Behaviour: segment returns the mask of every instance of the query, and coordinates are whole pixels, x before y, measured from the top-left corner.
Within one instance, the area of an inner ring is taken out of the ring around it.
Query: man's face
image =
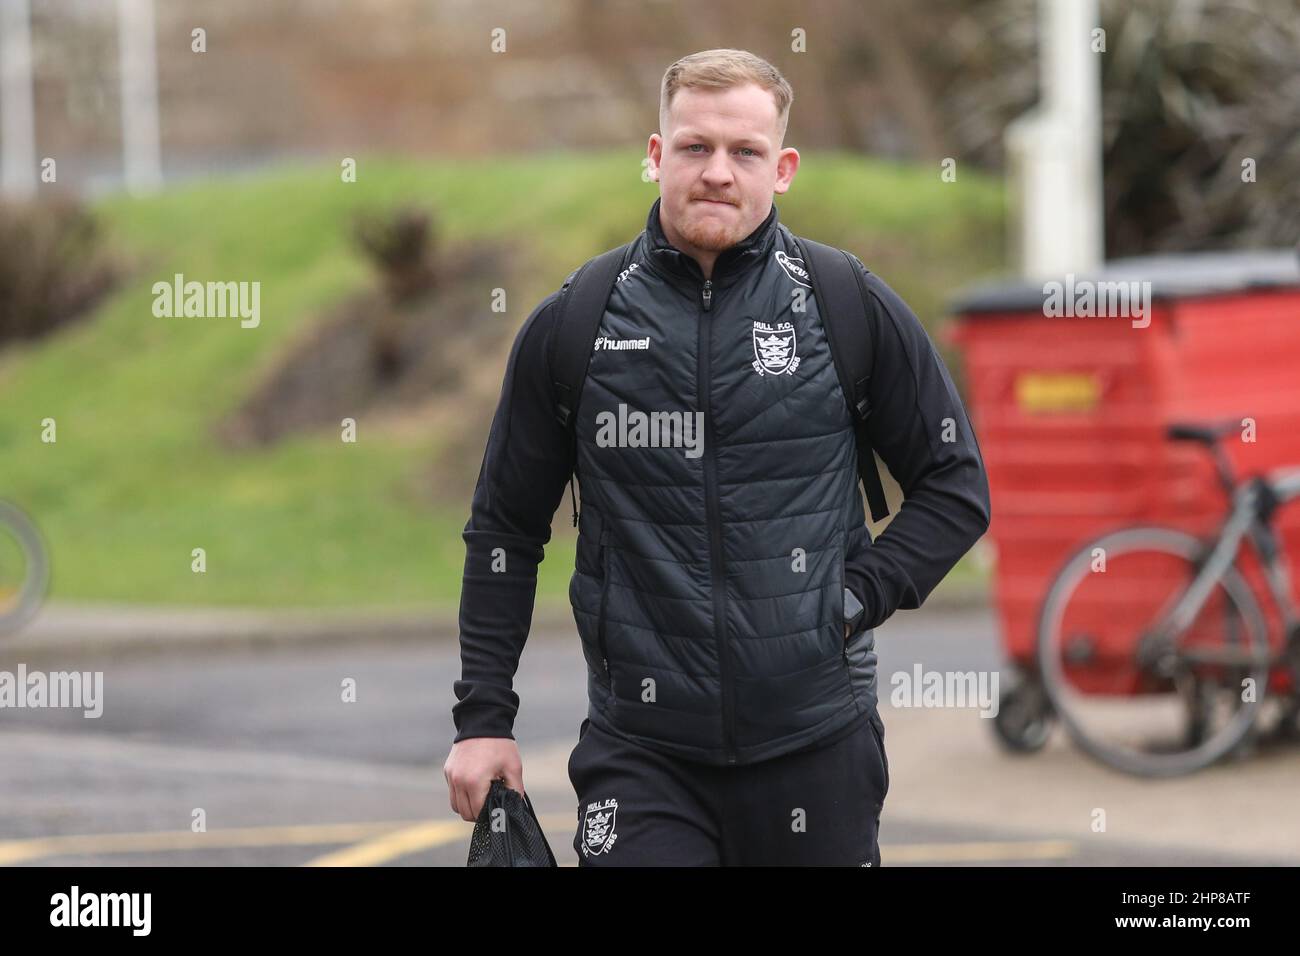
[[[744,239],[763,222],[771,208],[773,195],[788,191],[800,158],[794,148],[779,148],[776,107],[773,96],[754,83],[726,90],[681,89],[674,97],[669,112],[668,130],[651,135],[648,148],[649,168],[661,187],[661,218],[668,240],[684,251],[711,264],[718,253]]]

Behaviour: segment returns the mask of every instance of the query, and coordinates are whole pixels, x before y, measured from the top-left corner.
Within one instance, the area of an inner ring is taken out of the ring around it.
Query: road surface
[[[369,640],[360,632],[352,645],[299,643],[260,650],[221,647],[96,659],[83,652],[27,664],[30,669],[104,671],[104,710],[98,719],[70,709],[0,709],[0,865],[464,865],[471,825],[451,813],[441,770],[453,732],[449,711],[460,664],[453,634],[432,635],[427,643]],[[1042,753],[1018,758],[999,751],[986,720],[975,709],[890,706],[890,675],[923,670],[999,671],[1002,662],[990,613],[919,610],[899,613],[878,630],[882,707],[892,777],[880,830],[883,865],[1300,864],[1300,752],[1278,749],[1173,782],[1132,780],[1090,763],[1057,734]],[[582,657],[573,630],[532,636],[515,685],[524,700],[517,725],[527,788],[561,865],[577,865],[572,843],[578,816],[565,766],[586,709]],[[20,662],[0,644],[0,669],[14,672]],[[355,682],[355,702],[343,700],[348,681]]]

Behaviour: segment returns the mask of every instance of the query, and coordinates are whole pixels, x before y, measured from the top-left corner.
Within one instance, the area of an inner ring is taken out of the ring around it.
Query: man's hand
[[[506,786],[524,794],[521,759],[516,740],[506,737],[479,737],[465,739],[453,745],[444,766],[444,775],[448,785],[451,809],[468,822],[476,821],[488,794],[492,780],[499,777],[504,779]]]
[[[865,619],[865,610],[861,602],[850,588],[845,586],[843,590],[844,600],[844,610],[843,619],[845,630],[845,643],[849,640],[855,628],[860,627]]]

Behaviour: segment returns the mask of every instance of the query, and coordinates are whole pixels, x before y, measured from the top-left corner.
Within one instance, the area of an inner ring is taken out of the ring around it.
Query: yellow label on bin
[[[1017,404],[1021,411],[1029,413],[1090,411],[1096,408],[1100,401],[1101,383],[1095,374],[1083,372],[1028,372],[1019,374],[1015,381],[1015,395]]]

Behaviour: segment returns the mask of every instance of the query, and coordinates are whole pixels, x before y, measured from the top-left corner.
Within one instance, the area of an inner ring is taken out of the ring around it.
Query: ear
[[[800,162],[800,156],[797,150],[792,147],[783,148],[778,156],[777,171],[777,178],[774,184],[774,192],[778,194],[784,194],[790,189]]]
[[[662,136],[656,132],[649,137],[647,148],[647,167],[652,181],[659,181],[659,166],[662,158],[663,140]]]

